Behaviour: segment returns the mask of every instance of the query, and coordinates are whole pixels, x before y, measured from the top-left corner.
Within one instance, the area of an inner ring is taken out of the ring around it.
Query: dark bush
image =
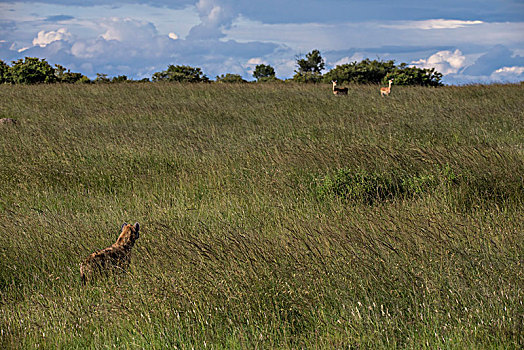
[[[55,70],[45,59],[41,59],[30,57],[25,57],[25,59],[21,59],[14,61],[12,66],[9,69],[9,74],[13,83],[24,84],[49,83],[53,83],[57,81],[57,77],[55,75]]]
[[[0,60],[0,83],[7,83],[11,82],[9,71],[9,67],[4,61]]]
[[[209,78],[202,72],[200,68],[181,65],[169,65],[166,71],[157,72],[152,75],[152,80],[156,82],[160,81],[177,82],[188,82],[192,83],[203,82],[208,82]]]
[[[273,67],[269,65],[260,64],[255,67],[255,69],[253,73],[253,77],[259,81],[260,81],[266,78],[275,78],[275,71]]]
[[[442,74],[437,72],[433,69],[423,69],[414,67],[410,67],[404,63],[396,66],[394,60],[386,61],[382,61],[366,59],[360,62],[354,62],[337,66],[325,74],[323,80],[326,84],[336,79],[340,84],[346,83],[369,84],[378,84],[387,82],[387,80],[392,79],[395,85],[409,85],[432,86],[438,86],[442,85],[441,80]]]
[[[247,82],[247,81],[243,79],[241,75],[229,73],[225,74],[223,74],[219,76],[216,76],[216,82],[225,83],[243,83]]]

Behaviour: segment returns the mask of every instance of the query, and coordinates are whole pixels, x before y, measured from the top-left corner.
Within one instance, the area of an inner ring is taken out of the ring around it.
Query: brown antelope
[[[386,87],[381,87],[380,90],[381,96],[385,96],[383,95],[389,96],[389,95],[391,92],[391,87],[393,82],[394,81],[390,79],[389,81],[388,79],[389,85],[386,89]]]
[[[335,80],[332,81],[333,87],[333,94],[336,95],[347,95],[348,91],[348,88],[337,88],[337,81]]]

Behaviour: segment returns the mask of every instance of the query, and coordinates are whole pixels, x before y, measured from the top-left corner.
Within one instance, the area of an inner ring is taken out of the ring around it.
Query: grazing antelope
[[[347,95],[348,91],[348,88],[337,88],[337,81],[335,80],[332,81],[333,87],[333,94],[336,95]]]
[[[124,223],[121,228],[121,232],[116,242],[110,246],[89,255],[82,263],[80,268],[81,280],[84,285],[91,280],[97,275],[102,275],[112,271],[121,271],[126,269],[130,262],[131,254],[131,250],[139,236],[139,226],[138,222],[133,225]]]
[[[386,89],[386,87],[381,87],[380,90],[381,96],[385,96],[383,95],[389,96],[389,95],[391,92],[391,87],[393,82],[394,81],[390,79],[389,81],[388,79],[389,85]]]

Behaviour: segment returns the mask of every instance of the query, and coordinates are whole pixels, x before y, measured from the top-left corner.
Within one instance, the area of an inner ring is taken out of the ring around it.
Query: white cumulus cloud
[[[250,58],[247,62],[247,65],[255,65],[264,64],[265,62],[262,58],[258,57],[254,58]]]
[[[501,73],[505,74],[506,73],[515,74],[519,75],[524,73],[524,67],[505,67],[498,69],[493,73]]]
[[[188,37],[190,39],[217,39],[224,36],[222,30],[231,26],[233,19],[238,17],[229,1],[219,0],[199,0],[195,6],[197,11],[198,11],[201,23],[193,27],[190,31]]]
[[[459,49],[454,50],[453,52],[448,50],[440,51],[432,55],[426,59],[421,59],[416,61],[412,61],[411,63],[421,68],[435,68],[439,72],[443,74],[449,74],[456,73],[465,65],[466,58]]]
[[[120,60],[126,60],[137,56],[148,57],[160,54],[165,46],[172,40],[165,36],[160,36],[152,23],[128,18],[108,18],[98,20],[90,25],[105,30],[95,38],[89,39],[84,39],[75,41],[71,48],[71,54],[76,57],[83,59],[93,59],[114,60],[116,64]]]
[[[514,66],[512,67],[503,67],[494,71],[491,75],[490,78],[494,80],[511,82],[522,81],[524,78],[524,67],[520,66]]]
[[[46,32],[43,30],[39,32],[36,38],[34,38],[32,42],[33,46],[37,46],[44,47],[53,42],[61,40],[68,41],[72,39],[72,35],[68,32],[66,28],[61,28],[56,31],[52,31]]]
[[[156,28],[151,22],[142,21],[129,18],[118,18],[114,17],[114,18],[105,19],[100,21],[99,25],[106,30],[101,36],[104,40],[130,41],[140,42],[141,41],[147,41],[158,34]]]
[[[73,44],[71,48],[72,55],[78,58],[85,59],[90,59],[94,58],[98,56],[107,55],[104,42],[100,40],[89,40],[87,41],[78,41]]]

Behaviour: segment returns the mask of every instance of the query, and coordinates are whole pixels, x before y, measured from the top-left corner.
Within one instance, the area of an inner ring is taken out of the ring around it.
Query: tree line
[[[294,75],[291,79],[283,80],[277,78],[273,66],[260,64],[255,67],[253,75],[257,82],[274,82],[291,81],[301,83],[328,83],[335,80],[340,84],[382,84],[391,78],[396,85],[442,86],[442,75],[433,68],[429,69],[413,67],[405,63],[396,64],[393,60],[386,61],[365,59],[361,61],[338,65],[324,74],[325,62],[318,50],[314,50],[302,57],[296,57],[296,64],[297,68]],[[109,78],[107,74],[97,73],[97,77],[92,80],[80,73],[73,72],[60,65],[51,66],[46,60],[32,57],[15,60],[9,65],[0,59],[0,83],[19,84],[54,83],[110,83],[133,82],[186,82],[191,83],[211,81],[200,68],[183,65],[169,65],[166,70],[154,73],[150,79],[133,80],[124,75]],[[215,82],[220,83],[247,83],[239,74],[226,73],[216,77]]]

